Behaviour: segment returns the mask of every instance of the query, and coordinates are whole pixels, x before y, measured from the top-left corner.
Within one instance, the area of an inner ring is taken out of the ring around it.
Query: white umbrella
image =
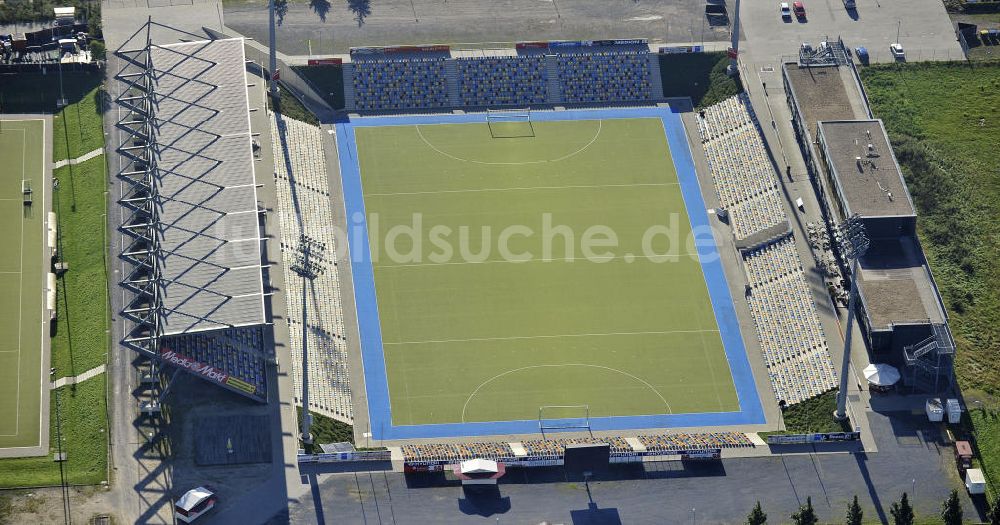
[[[871,364],[864,369],[863,373],[868,382],[877,386],[890,386],[896,383],[900,380],[900,373],[894,366],[882,363],[877,364]]]

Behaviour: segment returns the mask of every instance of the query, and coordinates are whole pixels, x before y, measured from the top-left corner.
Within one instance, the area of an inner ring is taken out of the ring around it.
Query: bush
[[[106,49],[105,45],[102,41],[96,40],[92,40],[89,45],[91,56],[93,60],[100,60],[102,61],[106,59]]]

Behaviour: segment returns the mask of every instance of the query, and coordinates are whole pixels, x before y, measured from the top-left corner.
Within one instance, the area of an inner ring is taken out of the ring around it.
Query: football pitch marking
[[[454,190],[445,190],[410,192],[369,193],[365,196],[393,196],[446,194],[459,193],[470,193],[504,191],[521,191],[544,190],[579,189],[615,188],[636,187],[648,187],[677,186],[680,182],[668,182],[664,183],[643,183],[621,184],[583,185],[551,186],[523,187],[499,188],[468,189]]]
[[[513,336],[503,337],[481,338],[450,339],[444,340],[425,340],[394,342],[383,342],[383,345],[418,344],[433,344],[463,342],[478,342],[512,340],[542,339],[561,338],[609,336],[630,335],[661,335],[681,333],[717,333],[721,331],[717,329],[697,329],[695,330],[648,331],[622,332],[596,333],[561,334],[526,336]]]
[[[372,267],[382,269],[430,266],[465,265],[504,263],[519,264],[538,262],[548,263],[553,262],[563,262],[586,261],[598,263],[614,262],[619,259],[627,263],[631,263],[638,259],[647,259],[657,262],[657,260],[676,259],[683,257],[691,257],[696,259],[701,256],[696,252],[684,252],[686,253],[670,254],[638,255],[628,253],[621,256],[613,255],[596,255],[589,257],[535,258],[524,260],[508,260],[502,259],[498,260],[476,261],[434,262],[399,264],[376,265]]]
[[[455,156],[441,150],[428,141],[421,131],[419,123],[414,126],[419,137],[426,145],[436,152],[451,159],[463,162],[467,162],[484,165],[502,165],[511,166],[541,164],[559,162],[575,156],[583,152],[596,142],[601,132],[603,125],[603,120],[597,119],[598,127],[596,132],[589,142],[578,150],[558,158],[533,161],[509,162],[490,162],[467,159]]]
[[[601,365],[588,364],[582,363],[565,363],[561,364],[553,364],[533,365],[516,368],[501,373],[488,379],[479,385],[469,396],[463,406],[461,420],[462,423],[466,423],[466,413],[468,405],[479,391],[488,384],[502,377],[525,370],[541,368],[578,367],[584,367],[601,369],[619,373],[641,383],[656,394],[663,403],[667,410],[666,414],[672,414],[673,412],[668,402],[658,390],[646,381],[634,375],[615,368]]]

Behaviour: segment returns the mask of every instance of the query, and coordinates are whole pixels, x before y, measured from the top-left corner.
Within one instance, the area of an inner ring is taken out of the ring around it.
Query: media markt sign
[[[195,374],[200,375],[218,383],[225,383],[230,375],[210,365],[205,364],[166,348],[162,348],[160,354],[161,358],[166,362],[175,366],[184,368]]]

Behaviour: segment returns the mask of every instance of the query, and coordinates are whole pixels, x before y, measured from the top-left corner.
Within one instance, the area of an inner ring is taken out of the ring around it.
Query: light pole
[[[899,40],[900,31],[901,25],[901,20],[897,20],[897,34],[895,42],[898,46]]]
[[[276,8],[275,4],[277,0],[269,0],[269,83],[269,91],[272,98],[272,103],[276,104],[278,100],[278,91],[276,75],[276,29],[275,24],[276,12]]]
[[[837,407],[833,417],[840,422],[847,419],[846,407],[853,323],[857,298],[857,282],[859,267],[859,260],[869,247],[870,242],[864,230],[864,226],[859,216],[855,215],[849,218],[838,228],[837,235],[842,255],[850,262],[850,269],[848,277],[850,281],[850,288],[848,304],[848,315],[844,340],[844,351],[841,370],[840,387],[837,398]]]
[[[731,45],[729,53],[730,57],[730,63],[727,67],[727,74],[730,76],[734,76],[738,74],[738,53],[740,9],[740,0],[735,0],[734,10],[733,27],[731,37]]]
[[[325,249],[325,244],[317,240],[302,234],[300,238],[295,261],[289,269],[302,277],[302,370],[302,401],[301,438],[304,444],[313,444],[310,429],[312,417],[309,411],[308,360],[307,340],[308,334],[307,317],[307,303],[308,291],[314,279],[325,271],[323,256]]]

